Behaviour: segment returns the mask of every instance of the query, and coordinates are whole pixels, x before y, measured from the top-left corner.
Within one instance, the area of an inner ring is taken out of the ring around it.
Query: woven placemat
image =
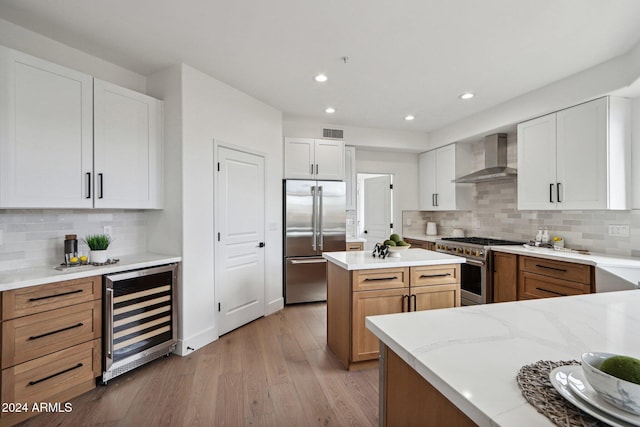
[[[561,427],[578,426],[583,427],[602,426],[606,425],[573,405],[560,395],[555,389],[551,383],[549,377],[549,373],[556,367],[568,365],[580,365],[580,362],[573,360],[571,361],[539,361],[533,364],[527,365],[522,367],[517,375],[517,382],[524,396],[528,403],[535,407],[538,412],[544,415],[548,418],[556,425]]]

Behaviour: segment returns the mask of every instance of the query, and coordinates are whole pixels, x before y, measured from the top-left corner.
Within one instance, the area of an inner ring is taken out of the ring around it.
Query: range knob
[[[459,246],[456,250],[456,251],[458,254],[462,254],[464,253],[464,249],[460,247]]]
[[[472,255],[472,249],[466,248],[465,247],[464,254],[467,255]]]

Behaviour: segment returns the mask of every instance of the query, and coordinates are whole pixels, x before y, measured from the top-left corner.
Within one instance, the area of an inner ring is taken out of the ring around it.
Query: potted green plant
[[[107,234],[97,234],[93,235],[87,235],[84,240],[90,249],[90,261],[93,263],[107,263],[108,257],[107,250],[112,241],[110,236]]]

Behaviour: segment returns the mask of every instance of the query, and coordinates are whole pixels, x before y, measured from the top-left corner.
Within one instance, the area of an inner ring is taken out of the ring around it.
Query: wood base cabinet
[[[12,425],[37,414],[32,405],[42,402],[58,405],[58,409],[63,410],[67,401],[95,387],[97,377],[101,375],[102,323],[102,276],[89,277],[2,292],[2,349],[1,353],[2,379],[0,395],[3,404],[20,403],[28,411],[16,412],[1,412],[0,425]]]
[[[419,248],[428,250],[435,251],[435,242],[433,242],[422,240],[408,238],[404,238],[405,242],[410,244],[411,246],[410,250],[411,249]]]
[[[493,268],[493,302],[506,302],[518,300],[517,286],[518,274],[518,255],[498,252],[493,252],[492,260]]]
[[[460,268],[459,264],[429,266],[362,270],[348,271],[330,262],[328,266],[327,309],[327,339],[328,345],[347,369],[369,366],[376,363],[379,355],[378,339],[365,327],[365,317],[370,316],[460,306]]]
[[[364,243],[362,242],[347,242],[346,245],[346,251],[360,251],[364,250]]]
[[[417,426],[432,427],[449,426],[453,427],[462,426],[477,426],[474,422],[387,346],[381,344],[380,385],[380,426]]]

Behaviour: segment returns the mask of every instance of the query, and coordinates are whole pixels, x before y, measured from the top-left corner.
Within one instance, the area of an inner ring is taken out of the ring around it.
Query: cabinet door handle
[[[442,277],[446,277],[451,276],[451,273],[444,273],[442,274],[425,275],[421,275],[420,278],[431,278]]]
[[[99,179],[99,199],[102,199],[103,197],[103,173],[99,173],[98,175]]]
[[[537,290],[554,294],[560,296],[567,296],[567,294],[562,293],[550,290],[544,289],[545,288],[536,287],[536,291]]]
[[[76,290],[70,291],[62,293],[50,295],[39,297],[30,298],[29,301],[32,302],[41,300],[46,299],[69,295],[83,292],[83,289],[78,289]]]
[[[73,329],[80,327],[84,325],[81,321],[78,324],[70,326],[53,331],[38,335],[29,337],[28,340],[34,340],[38,339],[58,333]]]
[[[91,197],[91,174],[92,173],[88,172],[84,175],[86,175],[86,186],[87,190],[86,195],[86,199],[90,199]]]
[[[568,270],[564,269],[553,267],[537,264],[536,263],[536,267],[552,270],[557,271],[564,272],[568,272],[566,271]]]
[[[550,184],[549,185],[549,198],[550,203],[554,203],[553,198],[553,188],[554,184],[552,183]]]
[[[59,372],[48,376],[38,380],[32,381],[31,381],[27,384],[30,386],[35,385],[42,382],[46,381],[55,377],[71,371],[79,368],[83,366],[82,362],[77,364],[77,365]]]
[[[315,172],[317,176],[319,172],[319,168],[317,163],[315,166]]]
[[[375,278],[365,278],[365,281],[376,281],[391,280],[395,280],[399,278],[396,276],[393,277],[389,277]]]
[[[314,165],[312,164],[310,164],[310,175],[313,175],[314,169]]]
[[[435,193],[432,193],[432,206],[435,207]]]
[[[435,205],[436,207],[439,206],[439,201],[438,199],[439,193],[437,193],[435,195],[435,199],[436,203]]]
[[[556,185],[557,193],[557,199],[558,203],[561,203],[560,195],[561,191],[561,183],[557,183]]]
[[[410,295],[404,294],[406,295],[402,295],[402,312],[405,312],[405,298],[407,299],[406,310],[406,312],[409,312],[410,308],[409,301]]]
[[[409,297],[413,298],[413,311],[417,311],[417,294],[413,294]]]

